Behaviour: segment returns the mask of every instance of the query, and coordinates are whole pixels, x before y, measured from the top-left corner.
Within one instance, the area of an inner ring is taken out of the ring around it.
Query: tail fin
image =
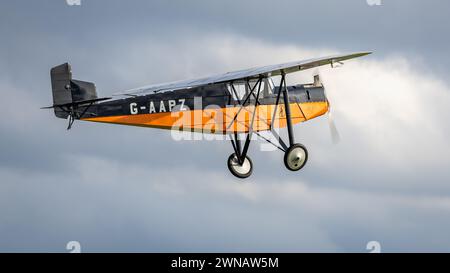
[[[72,79],[72,73],[70,64],[66,63],[50,69],[53,98],[53,106],[50,108],[54,108],[55,114],[58,118],[67,118],[70,114],[63,107],[77,106],[81,104],[98,100],[95,84],[90,82],[86,82]]]
[[[65,119],[69,118],[69,125],[67,129],[70,129],[75,119],[80,119],[86,114],[88,109],[94,104],[100,101],[111,99],[110,97],[98,98],[96,91],[95,84],[90,82],[81,81],[72,79],[71,66],[67,63],[60,65],[52,68],[50,73],[51,75],[52,91],[53,95],[53,105],[49,107],[45,107],[41,109],[53,109],[56,117]]]

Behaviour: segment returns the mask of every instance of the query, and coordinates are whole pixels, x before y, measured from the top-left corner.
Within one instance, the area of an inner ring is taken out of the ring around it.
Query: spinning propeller
[[[324,91],[328,104],[327,118],[330,131],[330,133],[333,144],[336,144],[340,142],[340,136],[334,120],[334,116],[332,112],[332,105],[328,98],[326,89],[324,86]],[[317,68],[314,72],[314,85],[322,85],[323,87],[321,80],[322,76]]]

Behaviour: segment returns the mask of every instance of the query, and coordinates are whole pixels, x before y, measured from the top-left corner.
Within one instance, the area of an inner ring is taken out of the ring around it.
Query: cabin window
[[[263,80],[262,78],[260,93],[259,98],[266,98],[272,96],[274,91],[274,84],[271,78],[264,78]],[[256,80],[251,80],[250,83],[251,88],[253,88],[258,82],[258,80],[254,79]],[[253,92],[255,93],[255,97],[258,92],[258,87],[257,85]]]
[[[242,100],[246,97],[247,91],[246,85],[243,81],[242,83],[238,83],[228,84],[227,87],[228,90],[232,96],[233,100],[237,101],[241,101]]]
[[[273,94],[274,92],[275,86],[273,81],[272,78],[267,78],[267,94],[266,92],[265,96],[269,96]]]
[[[258,92],[259,86],[259,81],[257,80],[251,80],[249,83],[251,89],[253,89],[253,92],[255,95],[256,96]],[[261,83],[260,92],[260,98],[264,97],[265,92],[266,88],[266,81],[264,78]]]
[[[253,79],[255,80],[250,80],[247,84],[247,81],[235,82],[232,85],[231,83],[226,86],[231,95],[234,101],[239,101],[242,103],[247,97],[249,93],[252,89],[255,96],[250,96],[250,100],[254,100],[258,92],[258,85],[259,83],[257,79]],[[259,99],[270,96],[273,94],[273,83],[271,79],[263,79],[261,83]]]

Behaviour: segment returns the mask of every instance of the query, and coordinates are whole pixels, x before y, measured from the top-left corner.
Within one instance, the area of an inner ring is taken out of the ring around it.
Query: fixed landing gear
[[[242,179],[247,178],[252,174],[253,166],[253,164],[251,160],[248,156],[245,156],[245,158],[241,164],[239,161],[238,156],[234,153],[229,156],[227,163],[228,163],[228,168],[233,175],[237,177]]]
[[[247,153],[251,140],[251,133],[247,135],[243,148],[241,145],[241,141],[239,138],[237,133],[235,133],[231,140],[234,151],[234,153],[230,155],[227,162],[228,168],[232,174],[238,178],[242,179],[247,178],[252,174],[253,168],[253,164],[251,160],[247,155]]]
[[[279,146],[261,135],[257,131],[253,131],[253,125],[256,110],[253,111],[251,121],[248,132],[244,138],[245,140],[243,147],[241,145],[241,139],[236,131],[230,135],[234,152],[228,159],[228,168],[233,175],[242,179],[247,178],[252,174],[253,164],[251,160],[247,155],[248,149],[251,141],[251,137],[253,133],[270,143],[280,150],[284,152],[284,163],[287,169],[291,171],[298,171],[304,167],[308,159],[308,150],[301,144],[295,143],[290,107],[289,94],[286,84],[285,74],[282,70],[280,85],[273,113],[272,120],[275,120],[275,116],[281,96],[283,93],[284,109],[286,116],[286,122],[289,140],[289,146],[285,143],[277,133],[273,129],[271,123],[270,128],[271,133],[275,136],[278,141]],[[228,128],[235,122],[238,114],[245,106],[254,90],[255,90],[258,85],[257,94],[255,97],[255,101],[254,110],[258,105],[262,79],[261,77],[256,85],[252,88],[242,104],[240,103],[241,107],[233,119]]]
[[[304,167],[308,159],[308,152],[306,148],[306,147],[301,144],[294,144],[287,150],[286,151],[284,157],[284,163],[287,169],[291,171],[298,171]]]
[[[284,163],[287,169],[291,171],[298,171],[302,169],[306,165],[308,158],[308,152],[305,146],[301,144],[294,144],[285,151],[284,158]],[[252,173],[253,169],[253,164],[251,159],[247,156],[239,161],[238,154],[234,153],[229,156],[227,163],[229,171],[236,177],[243,179],[250,177]]]

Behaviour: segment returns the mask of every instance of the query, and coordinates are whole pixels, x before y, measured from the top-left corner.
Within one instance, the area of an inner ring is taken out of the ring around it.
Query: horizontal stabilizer
[[[106,97],[102,98],[99,98],[87,100],[82,100],[70,103],[60,104],[55,104],[51,106],[45,107],[40,108],[42,109],[47,109],[60,108],[74,106],[81,106],[97,102],[111,99],[111,97]]]

